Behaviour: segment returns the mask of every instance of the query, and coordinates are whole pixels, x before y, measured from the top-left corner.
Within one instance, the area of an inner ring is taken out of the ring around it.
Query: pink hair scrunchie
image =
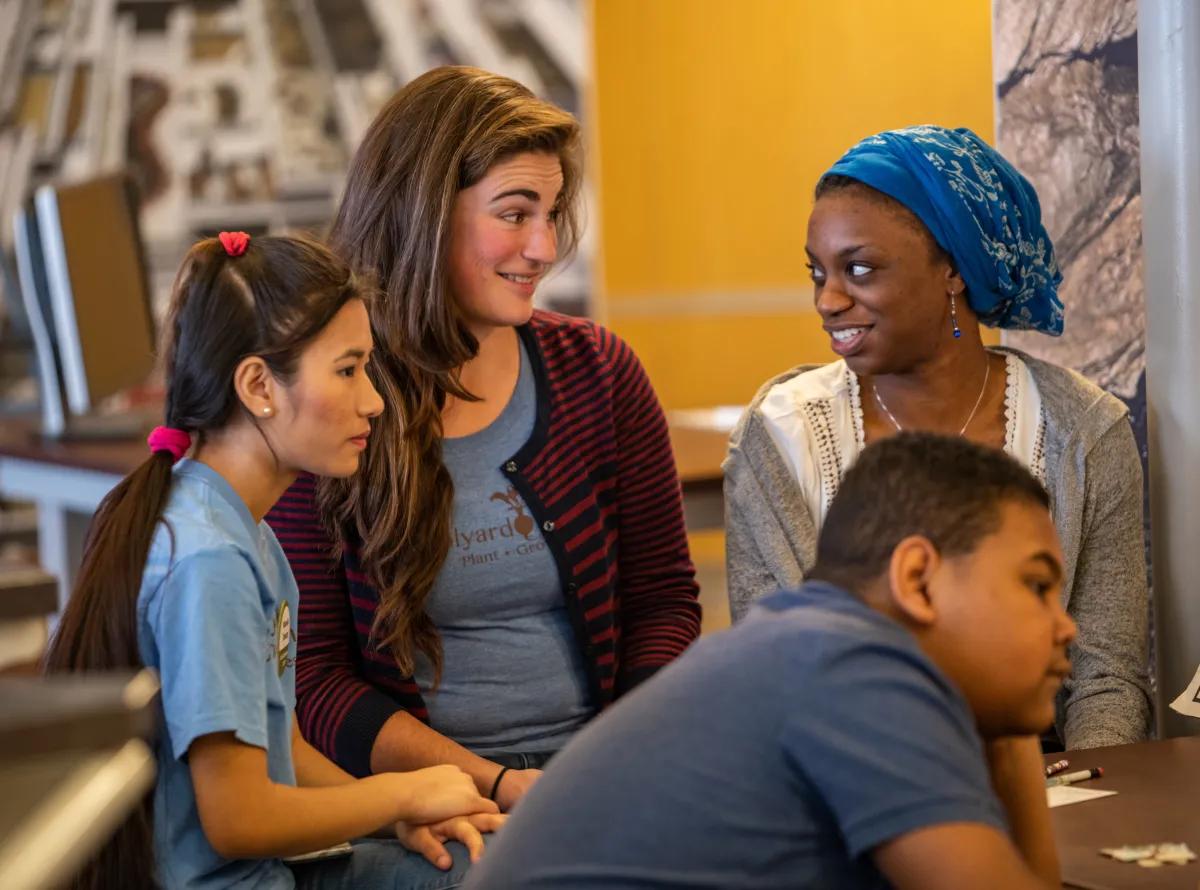
[[[147,441],[152,453],[167,451],[172,454],[173,464],[179,461],[191,447],[191,436],[186,431],[174,428],[160,426],[154,429],[150,434]]]
[[[241,256],[245,251],[250,240],[250,236],[243,232],[221,232],[218,237],[222,245],[229,256],[234,257]]]

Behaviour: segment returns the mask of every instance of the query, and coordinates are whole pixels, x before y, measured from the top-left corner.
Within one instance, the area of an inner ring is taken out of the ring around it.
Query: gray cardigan
[[[1058,699],[1056,730],[1068,748],[1085,748],[1138,742],[1147,738],[1152,714],[1148,667],[1148,600],[1143,527],[1143,480],[1140,460],[1125,405],[1076,373],[1017,352],[1027,364],[1040,392],[1045,420],[1045,476],[1065,560],[1064,606],[1078,626],[1078,638],[1071,651],[1073,670]],[[816,562],[816,525],[785,461],[764,425],[759,405],[772,387],[818,366],[799,366],[765,383],[733,432],[724,466],[728,580],[731,615],[737,622],[756,598],[777,589],[798,586]]]

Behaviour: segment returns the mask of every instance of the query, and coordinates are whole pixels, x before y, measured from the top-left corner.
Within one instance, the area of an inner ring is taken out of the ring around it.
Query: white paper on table
[[[1196,700],[1200,692],[1200,669],[1199,667],[1186,690],[1170,704],[1171,709],[1186,716],[1200,717],[1200,700]]]
[[[1060,785],[1046,788],[1048,808],[1053,808],[1087,801],[1115,795],[1118,792],[1083,788],[1071,785]]]

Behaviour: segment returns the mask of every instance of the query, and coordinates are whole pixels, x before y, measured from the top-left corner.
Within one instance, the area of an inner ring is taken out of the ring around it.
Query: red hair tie
[[[167,451],[172,454],[173,464],[179,461],[191,447],[191,435],[186,431],[174,428],[160,426],[154,429],[150,434],[147,441],[152,453]]]
[[[221,232],[218,237],[229,256],[234,257],[242,255],[245,251],[249,241],[249,235],[243,232]]]

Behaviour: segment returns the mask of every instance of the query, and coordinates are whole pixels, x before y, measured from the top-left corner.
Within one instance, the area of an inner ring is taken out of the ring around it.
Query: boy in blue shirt
[[[1062,557],[1045,490],[1024,468],[1001,452],[957,439],[905,432],[868,447],[846,476],[822,528],[817,563],[803,587],[764,598],[743,624],[707,638],[589,727],[562,752],[530,792],[464,886],[472,890],[528,888],[721,888],[849,890],[892,886],[901,890],[1022,890],[1060,886],[1037,734],[1053,722],[1056,692],[1071,668],[1066,654],[1076,629],[1061,607]]]

